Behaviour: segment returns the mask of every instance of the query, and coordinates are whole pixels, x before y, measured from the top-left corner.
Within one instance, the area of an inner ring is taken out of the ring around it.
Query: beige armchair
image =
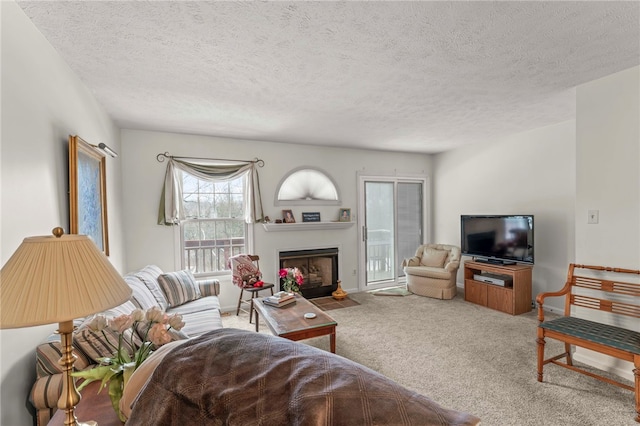
[[[441,299],[452,299],[456,294],[456,279],[461,257],[461,251],[459,247],[450,245],[438,244],[428,244],[419,246],[414,257],[406,259],[401,263],[406,276],[407,289],[413,293],[418,295]]]

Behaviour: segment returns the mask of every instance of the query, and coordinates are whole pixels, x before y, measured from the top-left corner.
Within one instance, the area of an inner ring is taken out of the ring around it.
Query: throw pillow
[[[435,267],[442,268],[446,259],[448,255],[448,251],[439,250],[429,247],[424,250],[421,262],[422,265],[430,267]]]
[[[141,270],[133,273],[134,275],[141,279],[150,291],[156,300],[158,305],[161,310],[166,310],[168,306],[168,301],[159,287],[158,282],[158,278],[163,272],[158,266],[154,265],[147,265]]]
[[[190,301],[198,299],[201,297],[200,289],[192,273],[188,270],[183,270],[183,271],[161,274],[158,278],[158,283],[166,298],[170,306],[178,306]]]
[[[132,296],[130,300],[137,306],[135,307],[145,310],[155,306],[159,306],[158,302],[146,285],[140,278],[132,274],[129,274],[123,277],[125,281],[133,291]]]
[[[88,326],[94,316],[89,316],[82,324],[74,334],[74,345],[78,347],[90,358],[96,363],[100,362],[100,358],[109,357],[113,357],[116,353],[119,342],[119,334],[107,327],[100,332],[94,332]],[[141,339],[131,329],[125,330],[123,341],[123,347],[131,354],[135,353],[142,343]],[[136,307],[132,302],[128,301],[123,304],[115,308],[109,310],[102,313],[109,319],[125,314],[131,313]]]

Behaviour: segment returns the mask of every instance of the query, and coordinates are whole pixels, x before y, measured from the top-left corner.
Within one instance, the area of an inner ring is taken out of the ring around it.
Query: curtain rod
[[[220,158],[193,157],[176,156],[172,156],[167,152],[157,154],[156,158],[158,162],[164,162],[166,158],[175,159],[182,159],[203,160],[207,160],[230,161],[250,163],[256,163],[259,167],[263,167],[265,163],[262,159],[255,158],[252,160],[222,159]]]

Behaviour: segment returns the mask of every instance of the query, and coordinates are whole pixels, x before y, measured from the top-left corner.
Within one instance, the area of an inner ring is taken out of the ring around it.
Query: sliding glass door
[[[361,229],[360,265],[361,289],[371,289],[395,285],[405,280],[401,265],[403,259],[414,255],[416,248],[423,242],[425,222],[425,198],[426,178],[413,178],[360,176],[359,182],[360,196],[359,206]]]

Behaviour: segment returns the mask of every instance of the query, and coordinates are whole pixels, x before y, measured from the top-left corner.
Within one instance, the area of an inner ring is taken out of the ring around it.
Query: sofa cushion
[[[181,331],[188,335],[191,338],[222,327],[222,323],[220,315],[217,311],[213,311],[203,311],[184,314],[183,319],[185,325]]]
[[[162,291],[159,286],[158,282],[158,278],[163,272],[158,266],[154,265],[148,265],[139,271],[132,273],[136,276],[141,279],[153,295],[157,302],[157,304],[162,310],[166,310],[168,306],[168,302]]]
[[[132,274],[129,274],[123,277],[125,281],[133,291],[131,299],[130,299],[136,307],[145,310],[154,306],[158,306],[158,302],[152,293],[143,281],[138,277]]]
[[[439,250],[429,247],[424,250],[422,255],[421,264],[425,266],[431,267],[442,268],[446,259],[448,255],[448,251]]]
[[[169,308],[166,313],[173,314],[179,314],[183,315],[193,313],[204,311],[219,311],[220,307],[219,298],[215,297],[204,297],[179,306]]]
[[[74,334],[74,342],[87,356],[97,363],[99,363],[101,358],[114,356],[117,350],[119,342],[119,337],[118,333],[107,327],[100,332],[95,332],[89,328],[89,324],[93,318],[93,316],[87,318]],[[123,346],[131,355],[139,348],[142,342],[138,335],[128,328],[123,335]],[[130,314],[136,307],[132,302],[128,301],[123,304],[102,313],[109,319],[117,317],[124,314]]]
[[[201,295],[199,287],[192,273],[188,269],[180,271],[162,274],[158,278],[158,283],[166,298],[170,307],[178,306],[183,304],[200,298]]]

